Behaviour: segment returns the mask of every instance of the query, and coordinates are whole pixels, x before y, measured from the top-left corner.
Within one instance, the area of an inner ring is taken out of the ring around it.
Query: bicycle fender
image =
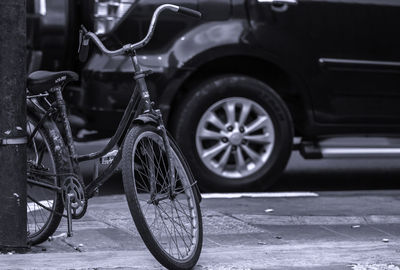
[[[153,125],[157,126],[157,120],[152,115],[148,114],[142,114],[138,116],[138,117],[133,120],[133,123],[138,124],[155,124]]]

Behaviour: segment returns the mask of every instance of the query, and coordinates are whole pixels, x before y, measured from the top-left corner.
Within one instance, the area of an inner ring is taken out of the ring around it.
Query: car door
[[[308,97],[312,105],[314,119],[320,123],[375,125],[390,124],[400,124],[400,0],[297,0],[297,5],[277,4],[271,4],[269,0],[250,0],[248,3],[250,18],[255,37],[264,50],[277,57],[278,61],[294,75],[300,77],[304,82],[308,91]],[[282,0],[282,2],[293,2],[296,0]]]

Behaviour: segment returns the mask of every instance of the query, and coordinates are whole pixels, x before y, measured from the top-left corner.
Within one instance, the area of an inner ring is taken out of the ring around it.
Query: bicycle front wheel
[[[176,181],[174,186],[171,190],[172,182],[168,173],[168,158],[160,131],[149,125],[144,126],[134,126],[126,136],[123,149],[123,183],[130,210],[137,229],[149,250],[160,263],[170,269],[192,269],[197,262],[201,252],[203,235],[201,214],[198,195],[194,188],[194,182],[188,166],[174,141],[170,138],[170,143],[172,152],[173,166]]]

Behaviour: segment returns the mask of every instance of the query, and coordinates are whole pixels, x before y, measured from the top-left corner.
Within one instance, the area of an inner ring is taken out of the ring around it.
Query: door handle
[[[298,3],[298,1],[296,0],[256,0],[260,3],[267,3],[280,5],[284,4],[289,5],[297,5]]]
[[[297,5],[299,1],[295,0],[257,0],[259,4],[260,3],[267,3],[271,4],[271,9],[276,12],[284,12],[288,10],[290,4],[291,5]]]

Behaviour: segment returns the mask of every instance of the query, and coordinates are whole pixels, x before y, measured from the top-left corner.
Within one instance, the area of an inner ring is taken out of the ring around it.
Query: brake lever
[[[81,29],[85,35],[86,33],[87,35],[88,31],[83,24],[82,26],[81,24]]]
[[[79,45],[78,49],[79,59],[81,62],[85,62],[87,60],[89,52],[89,37],[88,39],[85,35],[87,32],[87,30],[83,27],[85,26],[81,26],[83,30],[79,30]],[[85,32],[86,30],[86,33]]]

